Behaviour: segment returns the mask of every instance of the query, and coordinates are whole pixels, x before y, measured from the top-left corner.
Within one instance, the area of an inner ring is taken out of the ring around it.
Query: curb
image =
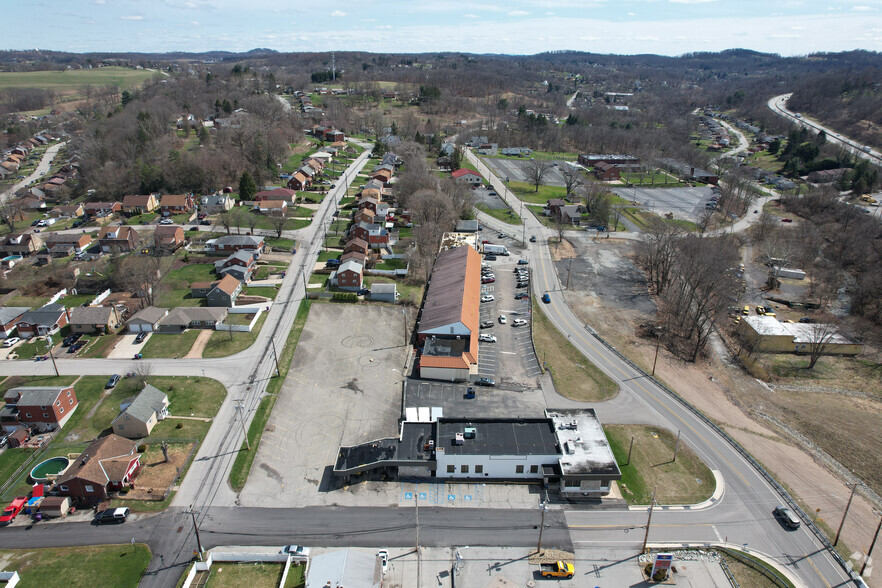
[[[696,511],[709,509],[719,503],[723,498],[725,491],[725,481],[719,470],[711,470],[714,477],[716,486],[713,495],[705,501],[696,504],[688,505],[657,505],[655,509],[663,511],[674,511],[683,510]],[[649,507],[648,505],[628,506],[628,511],[648,511]]]

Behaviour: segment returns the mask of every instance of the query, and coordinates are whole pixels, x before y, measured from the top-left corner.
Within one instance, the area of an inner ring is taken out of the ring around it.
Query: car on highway
[[[498,322],[501,324],[505,324],[507,323],[507,319],[505,314],[500,314],[498,318]]]
[[[120,524],[125,522],[130,513],[130,509],[125,507],[120,507],[118,508],[108,509],[103,511],[96,516],[93,523],[97,525],[106,524]]]
[[[543,303],[548,304],[551,302],[550,295],[547,293],[545,293],[542,297],[542,299]]]
[[[4,341],[3,346],[4,348],[8,348],[13,346],[22,340],[18,337],[10,337]]]
[[[523,319],[515,319],[511,322],[513,327],[524,326],[528,324],[527,320]]]
[[[475,380],[474,384],[478,386],[495,387],[495,380],[488,378],[485,377]]]
[[[495,323],[491,320],[480,321],[480,328],[491,328],[493,327]]]
[[[781,221],[783,223],[791,223],[793,222],[792,219],[788,218],[782,218]]]
[[[495,336],[486,334],[483,334],[479,335],[479,341],[482,342],[491,343],[495,343],[497,342],[497,338]]]
[[[122,377],[118,374],[113,374],[105,385],[105,389],[111,389],[117,386]]]
[[[773,511],[773,515],[785,526],[792,530],[798,529],[801,525],[799,518],[795,515],[791,509],[783,506],[777,506]]]
[[[286,545],[281,549],[279,553],[284,554],[295,556],[308,557],[310,552],[309,548],[299,545]]]
[[[492,295],[485,295],[481,297],[480,301],[483,302],[490,302],[495,300],[495,297]]]
[[[136,337],[134,341],[135,344],[139,344],[143,342],[147,335],[148,334],[144,332],[140,332]]]
[[[381,572],[384,577],[388,571],[389,554],[388,550],[382,549],[377,552],[377,557],[379,561],[381,568]]]

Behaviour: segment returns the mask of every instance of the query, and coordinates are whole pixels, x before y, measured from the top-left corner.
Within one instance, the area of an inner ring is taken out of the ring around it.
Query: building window
[[[519,474],[523,474],[524,472],[524,465],[517,465],[516,468],[516,473]]]
[[[60,485],[59,488],[62,492],[66,492],[69,491],[68,486],[64,485]]]
[[[85,485],[84,488],[86,493],[93,493],[94,491],[94,487],[91,485]]]
[[[69,402],[70,405],[73,405],[74,401],[73,399],[70,399]]]
[[[62,407],[59,408],[59,413],[62,414],[63,414],[64,410],[64,408]]]
[[[479,464],[475,465],[475,473],[479,474],[482,473],[483,473],[483,466],[482,464]]]
[[[453,465],[448,465],[447,468],[447,473],[454,473],[455,471],[455,466]]]
[[[580,487],[580,481],[578,480],[566,480],[565,483],[565,487],[570,488],[576,488]]]
[[[533,474],[537,474],[538,472],[538,465],[531,465],[530,469],[530,473]]]
[[[120,424],[118,427],[119,430],[124,430],[124,425]]]
[[[469,466],[467,465],[462,465],[461,468],[461,473],[469,473]]]
[[[40,406],[41,410],[46,410],[46,406],[41,406],[41,408]]]

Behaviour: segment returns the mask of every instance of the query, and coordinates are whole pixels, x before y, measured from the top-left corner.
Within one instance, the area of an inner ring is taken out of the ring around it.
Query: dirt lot
[[[134,488],[125,495],[118,496],[123,500],[149,500],[161,497],[167,488],[172,484],[179,468],[183,467],[187,456],[194,443],[184,443],[182,444],[170,444],[168,449],[170,462],[164,463],[161,449],[158,444],[151,444],[141,458],[142,468],[135,479]]]
[[[842,514],[850,489],[826,469],[823,454],[805,452],[812,448],[806,439],[856,473],[870,486],[882,492],[882,466],[877,458],[882,448],[878,433],[882,419],[882,401],[876,389],[865,376],[879,373],[876,366],[867,367],[865,358],[849,359],[821,358],[816,379],[806,379],[806,371],[794,368],[778,356],[773,363],[778,378],[770,384],[761,383],[730,362],[720,339],[713,339],[711,355],[694,364],[683,362],[661,350],[655,376],[721,425],[756,456],[783,483],[795,491],[809,512],[820,508],[822,523]],[[636,327],[654,315],[654,304],[647,294],[642,274],[627,257],[633,245],[610,240],[597,244],[571,236],[577,256],[572,262],[571,281],[576,286],[564,295],[576,314],[644,369],[651,370],[655,345],[635,335]],[[843,541],[854,551],[868,547],[877,520],[868,502],[858,496],[852,506],[852,512],[843,532]],[[565,256],[555,264],[564,282],[569,260]]]

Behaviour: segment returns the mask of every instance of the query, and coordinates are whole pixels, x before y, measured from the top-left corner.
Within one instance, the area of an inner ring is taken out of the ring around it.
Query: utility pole
[[[651,498],[645,535],[642,548],[641,553],[645,553],[648,540],[648,536],[650,528],[653,511],[655,500],[654,496],[656,489],[655,485],[653,491],[651,494]]]
[[[871,556],[873,550],[878,537],[882,528],[882,518],[880,518],[880,521],[875,532],[874,537],[867,553],[866,558],[862,566],[860,571],[860,575],[863,575],[866,568],[870,560]]]
[[[541,519],[539,532],[539,536],[537,548],[537,554],[542,554],[541,544],[542,546],[542,533],[543,535],[545,517],[548,507],[547,502],[542,502],[540,505],[541,515]]]
[[[198,555],[201,562],[202,559],[203,549],[201,543],[198,526],[196,519],[196,512],[193,511],[193,507],[194,506],[190,505],[189,513],[191,516],[193,524],[198,550]]]
[[[404,346],[407,346],[408,342],[407,323],[408,321],[407,316],[407,312],[404,307],[401,312],[402,312],[403,322],[402,321],[403,328],[404,342]]]
[[[572,269],[573,265],[573,259],[571,256],[570,261],[567,265],[567,290],[571,289],[570,288],[570,270]]]
[[[275,365],[276,373],[277,376],[280,376],[280,371],[279,364],[273,337],[271,337],[270,340],[271,348],[272,348]]]
[[[245,437],[245,441],[247,450],[250,451],[251,449],[250,444],[245,426],[244,417],[244,406],[241,399],[237,399],[235,409],[240,418],[243,433]]]
[[[855,493],[858,486],[862,484],[862,482],[856,482],[853,487],[849,498],[841,521],[834,540],[833,544],[834,548],[838,543],[842,529]]]
[[[46,340],[47,342],[47,348],[50,358],[52,362],[56,377],[59,376],[59,373],[52,349],[53,343],[52,338],[47,336]]]
[[[655,353],[652,370],[651,375],[652,376],[654,377],[659,350],[660,344],[660,334],[658,333],[656,334],[657,340],[657,345],[656,343]]]
[[[680,442],[681,430],[678,430],[677,441],[676,439],[674,454],[672,461],[672,462],[676,462],[676,460],[678,452]]]
[[[629,449],[628,454],[627,460],[625,465],[629,465],[633,446],[634,442],[634,437],[632,434],[630,441]]]

